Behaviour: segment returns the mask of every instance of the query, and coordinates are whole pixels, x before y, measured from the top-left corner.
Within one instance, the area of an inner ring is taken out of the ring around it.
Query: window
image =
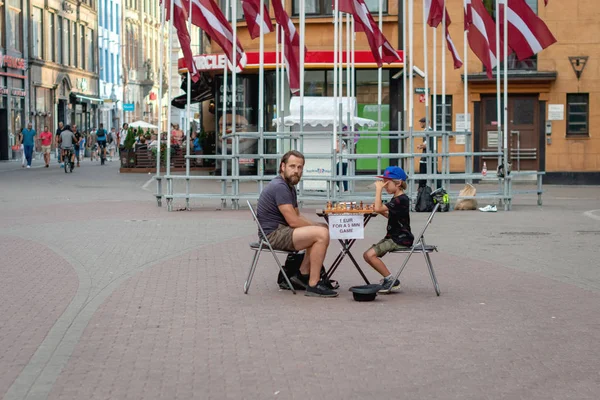
[[[62,63],[65,65],[69,65],[71,52],[71,46],[70,42],[71,34],[71,25],[70,20],[64,18],[63,23],[63,56]]]
[[[365,4],[366,4],[369,11],[373,14],[378,14],[379,10],[379,0],[365,0]],[[388,7],[387,0],[383,0],[382,3],[382,13],[386,15],[388,11]]]
[[[61,16],[57,16],[56,45],[57,43],[57,57],[56,61],[61,64],[63,61],[63,19]]]
[[[108,49],[104,49],[104,64],[106,72],[105,79],[105,81],[110,82],[112,79],[112,67],[110,64],[110,59],[108,53]]]
[[[113,8],[113,2],[114,1],[110,0],[109,18],[110,24],[110,31],[112,32],[114,28],[114,18],[112,18],[113,14],[112,10]]]
[[[72,32],[72,48],[73,46],[72,60],[71,65],[75,67],[78,67],[80,63],[79,61],[78,46],[78,40],[77,36],[78,30],[77,23],[73,21]]]
[[[8,23],[6,28],[7,40],[7,47],[15,50],[19,52],[23,53],[23,30],[21,8],[20,2],[14,0],[9,2],[8,13],[7,17]]]
[[[4,47],[5,46],[4,41],[4,37],[3,36],[5,31],[4,22],[4,14],[5,16],[4,9],[4,3],[0,0],[0,47]],[[1,97],[0,95],[0,99],[3,99],[2,95]]]
[[[567,136],[589,136],[589,94],[585,93],[579,93],[575,94],[567,94]]]
[[[43,58],[44,41],[43,40],[43,10],[37,7],[33,7],[32,14],[32,56],[36,58]]]
[[[445,125],[443,126],[442,122],[443,120],[442,115],[444,108],[443,109],[442,99],[443,99],[442,95],[436,95],[436,122],[435,120],[436,131],[452,131],[452,122],[453,118],[452,111],[452,95],[446,95],[445,100]],[[433,120],[433,95],[432,98],[432,113],[431,120]]]
[[[96,72],[95,64],[94,47],[94,30],[90,29],[88,29],[87,38],[86,54],[87,58],[87,70],[90,71]]]
[[[108,28],[109,24],[108,9],[109,5],[109,1],[107,0],[100,0],[104,2],[104,22],[103,27]]]
[[[49,13],[48,18],[49,31],[50,41],[50,47],[48,52],[49,54],[48,59],[53,62],[56,61],[56,53],[55,55],[56,49],[56,35],[55,18],[55,14],[53,13]]]
[[[99,54],[100,68],[101,68],[100,73],[100,80],[105,81],[105,68],[103,62],[104,58],[103,53],[101,50]]]
[[[80,27],[80,44],[79,48],[80,58],[80,65],[79,63],[80,68],[84,69],[86,68],[85,61],[85,28],[82,24]]]
[[[306,15],[322,15],[327,16],[332,15],[332,8],[333,0],[306,0],[305,3]],[[379,10],[379,0],[364,0],[369,10],[373,14],[377,14]],[[301,13],[299,12],[300,6],[300,0],[293,0],[293,15],[297,16]],[[388,7],[387,0],[382,0],[382,12],[387,15],[387,9]]]
[[[116,24],[115,24],[117,36],[118,35],[120,34],[120,8],[119,4],[116,4],[115,8],[116,14]]]
[[[117,80],[116,73],[117,75],[117,67],[115,63],[115,58],[114,54],[112,54],[110,55],[111,59],[111,74],[112,80],[110,81],[114,84],[116,84]]]

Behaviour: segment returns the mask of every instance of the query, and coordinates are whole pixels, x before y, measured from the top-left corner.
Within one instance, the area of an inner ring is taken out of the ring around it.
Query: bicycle
[[[65,149],[64,152],[63,156],[64,166],[65,173],[71,172],[72,173],[74,169],[75,164],[73,160],[73,149]]]

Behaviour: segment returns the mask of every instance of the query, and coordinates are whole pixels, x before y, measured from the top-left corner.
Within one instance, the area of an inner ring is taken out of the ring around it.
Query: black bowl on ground
[[[377,296],[378,291],[382,289],[382,286],[379,284],[367,284],[369,285],[355,286],[348,289],[353,293],[353,296],[355,301],[363,302],[368,301],[373,301]]]

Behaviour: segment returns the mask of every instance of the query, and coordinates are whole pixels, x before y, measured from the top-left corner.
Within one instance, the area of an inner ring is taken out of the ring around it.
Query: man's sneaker
[[[307,286],[306,289],[305,296],[314,297],[337,297],[339,293],[333,290],[329,289],[320,282],[315,286]]]
[[[401,286],[399,279],[394,281],[393,278],[385,278],[380,281],[380,283],[382,287],[379,291],[379,293],[390,293],[387,291],[396,291],[400,290]]]
[[[497,208],[496,205],[486,205],[488,206],[479,208],[479,211],[484,212],[497,212]]]
[[[28,169],[31,168],[28,164],[26,168]]]

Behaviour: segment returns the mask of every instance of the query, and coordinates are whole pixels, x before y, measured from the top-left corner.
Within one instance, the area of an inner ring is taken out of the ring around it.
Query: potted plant
[[[131,168],[135,167],[135,154],[133,148],[135,144],[136,138],[136,133],[135,129],[130,127],[127,132],[123,147],[122,146],[120,155],[121,161],[121,168]]]

